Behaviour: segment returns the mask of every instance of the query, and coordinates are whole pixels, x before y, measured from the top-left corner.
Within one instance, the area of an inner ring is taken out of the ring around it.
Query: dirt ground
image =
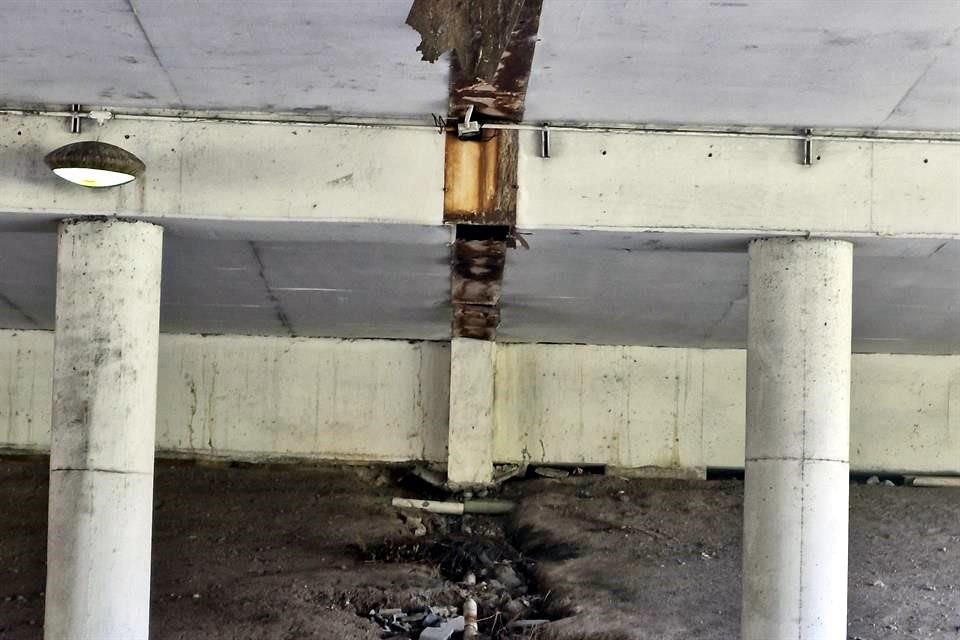
[[[467,594],[480,602],[481,628],[499,638],[535,637],[544,640],[733,640],[739,637],[741,481],[705,481],[630,480],[599,475],[508,482],[500,496],[519,502],[513,517],[453,517],[404,513],[388,505],[391,496],[441,497],[400,470],[351,467],[212,465],[157,461],[151,635],[154,639],[377,639],[389,634],[367,616],[372,609],[459,606]],[[960,640],[960,490],[856,485],[851,488],[849,639],[895,639]],[[0,457],[0,640],[33,640],[42,638],[47,476],[44,458]],[[456,584],[472,571],[477,585]],[[522,626],[533,619],[551,619],[550,623]]]

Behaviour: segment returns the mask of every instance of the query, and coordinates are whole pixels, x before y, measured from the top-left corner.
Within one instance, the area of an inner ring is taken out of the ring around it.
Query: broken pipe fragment
[[[468,500],[464,502],[448,502],[399,498],[393,498],[392,503],[394,507],[425,510],[430,512],[451,515],[461,515],[465,513],[470,513],[494,515],[510,513],[515,507],[514,502],[502,500]]]

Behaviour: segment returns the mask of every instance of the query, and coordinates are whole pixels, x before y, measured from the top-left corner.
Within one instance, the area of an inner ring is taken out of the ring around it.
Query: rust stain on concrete
[[[517,188],[518,132],[514,130],[489,130],[479,139],[461,140],[453,132],[446,135],[444,199],[444,223],[459,223],[505,225],[514,225],[516,218]]]

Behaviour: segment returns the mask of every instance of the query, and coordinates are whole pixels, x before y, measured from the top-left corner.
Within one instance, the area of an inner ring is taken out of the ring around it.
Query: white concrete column
[[[453,338],[451,342],[451,363],[448,440],[448,482],[454,487],[466,487],[490,484],[493,477],[492,449],[493,441],[494,416],[493,412],[496,342],[465,338]]]
[[[148,636],[151,550],[153,469],[155,434],[162,229],[149,223],[101,220],[63,222],[59,232],[54,369],[45,632],[45,640],[146,640]]]
[[[849,470],[849,439],[852,285],[852,246],[849,242],[822,239],[776,238],[756,240],[750,245],[749,312],[747,367],[746,480],[744,503],[742,639],[747,640],[846,640]]]

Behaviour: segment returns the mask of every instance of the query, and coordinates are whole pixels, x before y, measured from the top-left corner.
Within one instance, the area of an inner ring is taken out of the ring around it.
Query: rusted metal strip
[[[497,328],[500,322],[500,311],[499,306],[490,306],[459,304],[455,304],[453,316],[453,336],[491,341],[495,340]]]
[[[481,128],[478,136],[461,139],[456,132],[448,131],[445,143],[444,223],[457,224],[457,238],[451,249],[451,301],[453,308],[452,334],[456,337],[494,340],[500,320],[500,301],[507,246],[513,246],[517,201],[518,131]],[[448,115],[461,119],[472,105],[474,118],[481,122],[493,120],[519,122],[522,118],[543,0],[415,0],[406,22],[421,33],[423,59],[435,62],[444,51],[452,51]]]
[[[461,140],[453,133],[447,133],[445,155],[444,222],[451,223],[514,225],[516,220],[517,191],[518,132],[514,130],[488,130],[478,139]]]
[[[504,270],[506,245],[503,240],[458,240],[454,244],[452,260],[451,296],[453,303],[480,304],[491,306],[499,304],[501,285]]]
[[[509,45],[525,0],[414,0],[406,22],[421,34],[422,42],[418,48],[424,60],[434,62],[446,51],[452,51],[469,76],[490,80],[494,77],[504,51]]]
[[[517,122],[522,120],[539,26],[542,0],[522,0],[506,46],[502,51],[492,77],[471,72],[470,67],[463,64],[463,59],[459,54],[451,57],[449,115],[461,117],[469,105],[474,105],[476,117]]]
[[[426,61],[435,62],[444,51],[452,51],[450,81],[449,114],[461,118],[469,105],[473,104],[479,117],[518,122],[522,119],[526,94],[536,42],[543,0],[414,0],[406,22],[421,34],[422,42],[418,48]]]
[[[508,227],[489,225],[459,225],[457,237],[451,248],[451,300],[454,311],[452,328],[453,336],[490,340],[494,340],[500,317],[501,289],[506,257]]]

